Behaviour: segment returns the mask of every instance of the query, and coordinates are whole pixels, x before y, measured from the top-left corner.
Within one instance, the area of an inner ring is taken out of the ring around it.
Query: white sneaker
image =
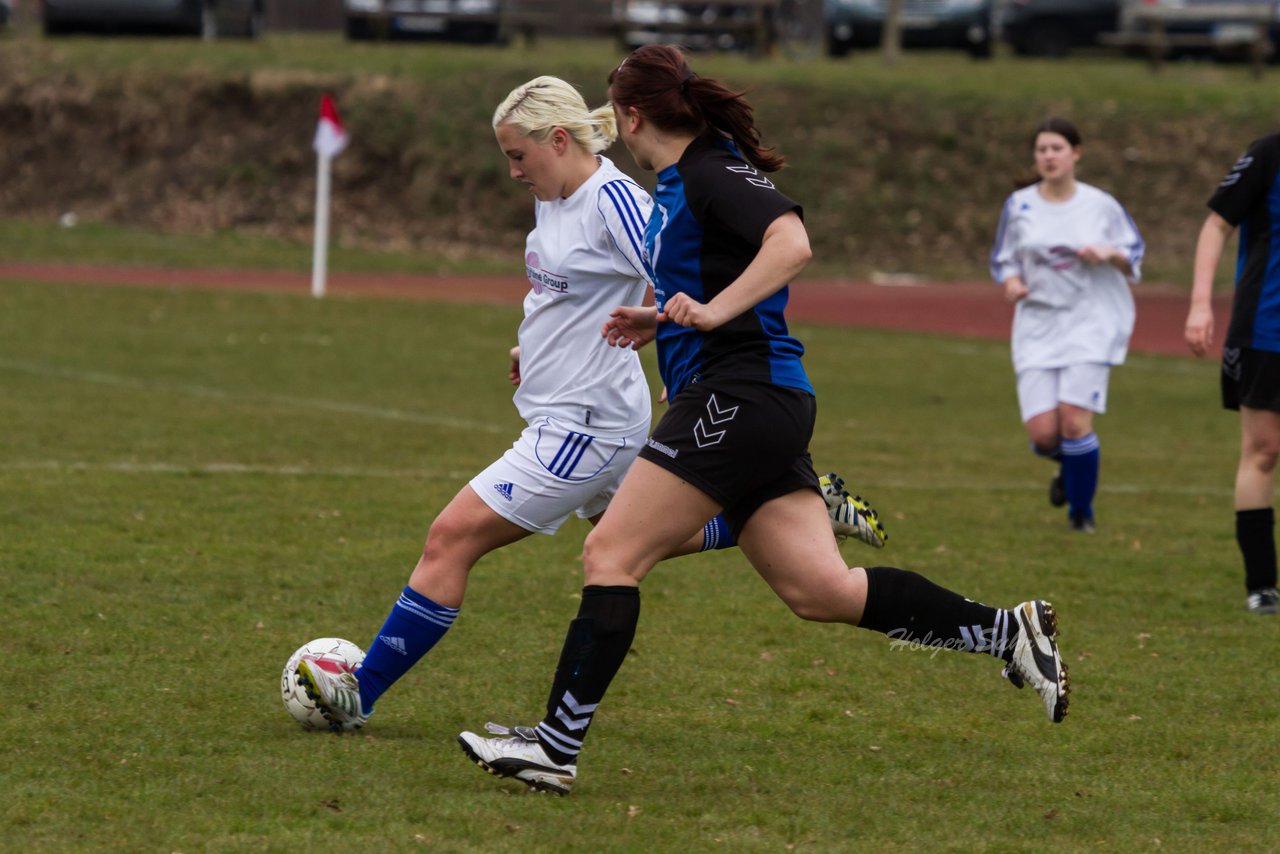
[[[297,667],[298,678],[307,695],[318,707],[335,732],[358,729],[366,723],[369,716],[362,712],[359,690],[359,683],[353,672],[338,662],[313,656],[303,656]]]
[[[887,541],[887,534],[874,509],[860,496],[852,496],[844,488],[844,480],[832,472],[819,477],[819,482],[831,519],[832,528],[838,540],[851,536],[875,548],[883,548]]]
[[[1247,610],[1257,615],[1275,615],[1280,609],[1280,594],[1274,586],[1269,588],[1260,588],[1249,592],[1246,601]]]
[[[470,732],[462,732],[457,739],[462,749],[473,762],[489,773],[499,777],[513,777],[535,790],[561,795],[568,795],[576,778],[576,765],[560,765],[549,758],[538,741],[532,727],[519,726],[511,728],[488,722],[485,729],[496,734],[513,736],[506,738],[486,738]]]
[[[1020,688],[1027,682],[1040,694],[1050,718],[1054,723],[1061,722],[1067,713],[1070,689],[1067,668],[1062,662],[1056,643],[1056,614],[1051,604],[1041,600],[1032,600],[1018,605],[1013,611],[1017,618],[1020,630],[1015,646],[1012,660],[1001,672],[1014,686]]]

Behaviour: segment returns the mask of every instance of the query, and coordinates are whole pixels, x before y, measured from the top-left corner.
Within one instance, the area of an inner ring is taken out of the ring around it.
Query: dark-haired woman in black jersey
[[[799,617],[820,622],[841,622],[881,632],[895,639],[989,654],[1003,660],[1013,684],[1032,683],[1053,722],[1060,721],[1067,707],[1067,674],[1055,644],[1056,618],[1049,604],[1035,599],[1008,610],[987,607],[933,584],[917,574],[890,567],[848,568],[837,548],[807,450],[816,414],[814,393],[801,363],[802,345],[789,334],[784,315],[790,281],[805,268],[811,253],[800,206],[783,194],[768,176],[783,166],[783,158],[761,144],[751,108],[743,98],[717,81],[696,75],[676,48],[654,45],[635,50],[610,76],[610,94],[622,140],[640,167],[657,173],[656,203],[645,234],[645,254],[654,279],[656,306],[646,308],[619,307],[603,332],[613,344],[636,347],[656,338],[660,369],[671,403],[584,548],[585,585],[579,614],[570,624],[542,721],[535,727],[489,727],[502,739],[463,733],[458,740],[470,759],[494,774],[516,778],[532,788],[566,794],[576,779],[578,754],[595,711],[631,646],[639,616],[639,583],[669,548],[721,511],[754,569]]]

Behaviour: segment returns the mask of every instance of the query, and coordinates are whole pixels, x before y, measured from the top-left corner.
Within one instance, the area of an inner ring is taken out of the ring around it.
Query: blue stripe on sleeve
[[[997,284],[1003,284],[999,269],[1000,265],[997,260],[1003,246],[1005,235],[1008,225],[1010,211],[1013,201],[1013,196],[1010,196],[1003,207],[999,222],[995,242],[990,257],[990,273]]]
[[[622,181],[614,181],[603,185],[602,190],[609,198],[620,217],[627,238],[637,258],[643,258],[643,236],[645,225],[643,214],[631,194],[621,187]]]
[[[1141,263],[1145,255],[1145,243],[1134,221],[1126,209],[1121,204],[1120,208],[1137,241],[1130,251],[1129,256],[1129,262],[1133,272],[1133,278],[1136,279],[1140,278]]]

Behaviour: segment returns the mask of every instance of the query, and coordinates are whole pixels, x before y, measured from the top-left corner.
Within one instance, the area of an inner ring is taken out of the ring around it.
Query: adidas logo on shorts
[[[504,483],[499,483],[494,485],[494,489],[508,501],[513,500],[513,484],[508,482]]]

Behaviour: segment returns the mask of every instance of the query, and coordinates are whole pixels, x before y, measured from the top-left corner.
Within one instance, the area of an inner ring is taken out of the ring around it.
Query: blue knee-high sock
[[[718,515],[705,525],[703,530],[704,540],[701,551],[726,549],[736,546],[736,541],[727,523],[722,515]]]
[[[1070,515],[1093,518],[1092,502],[1097,488],[1100,464],[1100,447],[1097,435],[1092,433],[1077,439],[1064,439],[1061,446],[1063,458],[1062,473],[1064,490],[1067,497]]]
[[[362,712],[370,714],[377,699],[420,660],[446,633],[458,615],[460,609],[444,607],[406,586],[371,645],[361,666],[355,673],[359,681]]]

